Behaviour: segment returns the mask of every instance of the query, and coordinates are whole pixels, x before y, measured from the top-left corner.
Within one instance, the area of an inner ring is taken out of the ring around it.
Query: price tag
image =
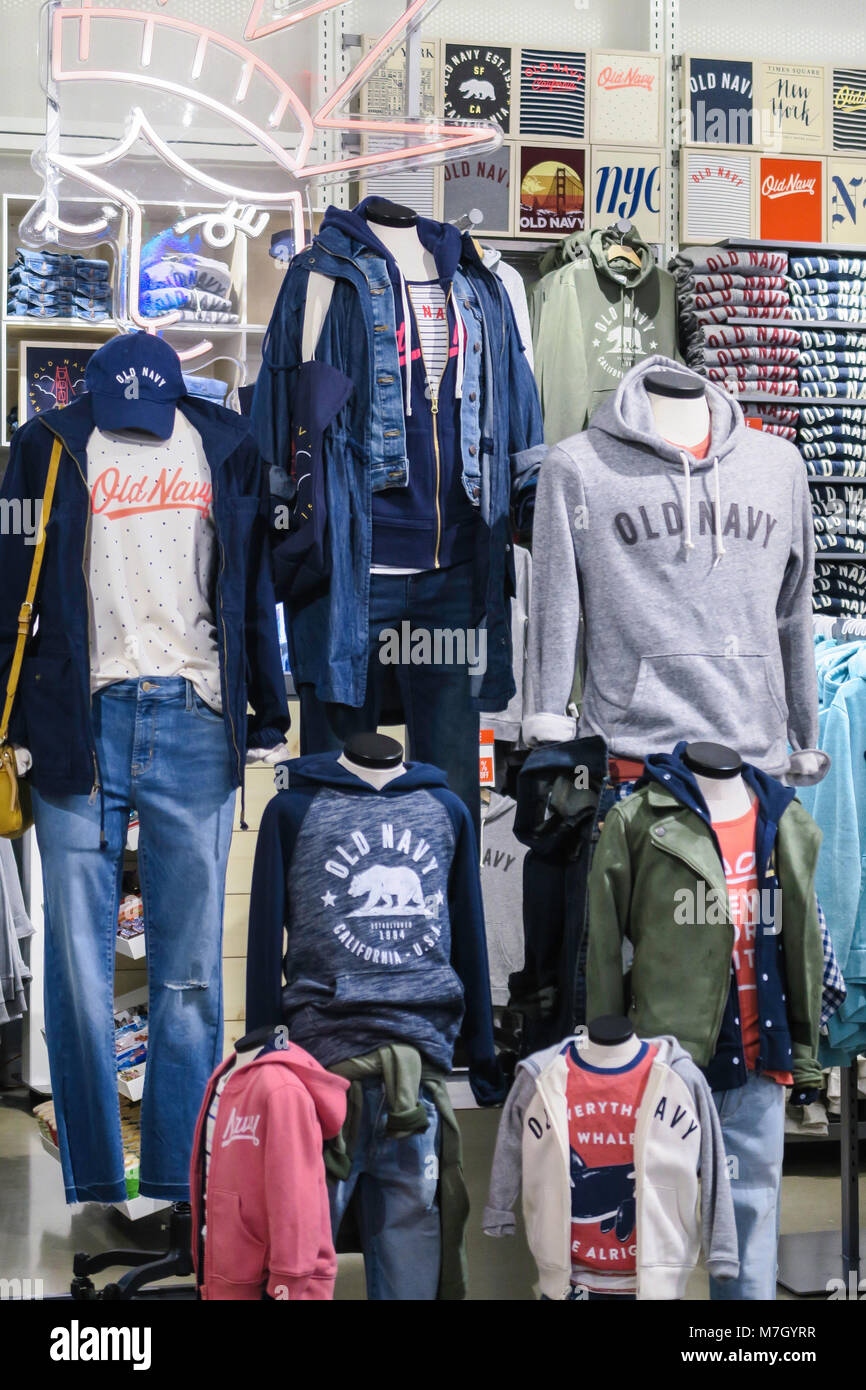
[[[480,731],[479,758],[479,782],[482,787],[494,787],[494,733],[492,729],[482,727]]]

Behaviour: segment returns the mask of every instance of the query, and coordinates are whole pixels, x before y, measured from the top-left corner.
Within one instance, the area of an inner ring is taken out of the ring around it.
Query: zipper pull
[[[439,411],[438,397],[434,395],[431,395],[431,413],[434,417],[438,415]]]

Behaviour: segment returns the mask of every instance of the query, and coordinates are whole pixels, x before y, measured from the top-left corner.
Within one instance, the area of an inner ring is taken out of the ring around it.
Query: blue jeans
[[[420,1100],[430,1117],[426,1132],[397,1139],[386,1135],[387,1114],[384,1083],[375,1078],[362,1080],[363,1103],[349,1177],[328,1183],[332,1230],[335,1239],[350,1201],[354,1195],[363,1252],[368,1299],[380,1301],[435,1301],[439,1284],[441,1260],[441,1231],[438,1196],[440,1138],[438,1113],[426,1087],[421,1087]]]
[[[146,928],[149,1004],[149,1042],[141,1120],[141,1195],[173,1200],[188,1200],[190,1155],[195,1124],[205,1087],[223,1052],[221,946],[225,875],[235,804],[231,762],[222,716],[207,708],[184,678],[155,678],[111,684],[93,698],[93,724],[103,791],[106,848],[100,849],[100,799],[81,795],[52,797],[33,792],[34,814],[43,871],[45,910],[45,1013],[52,1088],[67,1202],[114,1202],[126,1198],[114,1050],[113,1007],[116,930],[129,810],[137,809],[140,823],[138,862]]]
[[[448,784],[469,808],[480,844],[479,717],[470,704],[471,669],[465,660],[387,663],[380,658],[388,652],[379,639],[386,628],[402,637],[402,623],[409,623],[411,634],[449,630],[467,635],[479,628],[473,617],[473,569],[472,562],[408,576],[372,574],[369,607],[369,653],[365,700],[360,707],[320,701],[311,685],[299,684],[302,754],[337,750],[353,733],[375,731],[380,723],[401,723],[401,714],[407,727],[410,758],[435,765],[447,774]],[[399,656],[412,653],[412,640],[400,644]],[[440,655],[461,655],[442,644]]]
[[[739,1250],[740,1272],[737,1279],[721,1283],[710,1277],[710,1298],[715,1301],[775,1300],[781,1183],[784,1139],[785,1088],[768,1078],[750,1071],[746,1085],[723,1091],[713,1091],[713,1097],[719,1115],[731,1177],[731,1186]]]

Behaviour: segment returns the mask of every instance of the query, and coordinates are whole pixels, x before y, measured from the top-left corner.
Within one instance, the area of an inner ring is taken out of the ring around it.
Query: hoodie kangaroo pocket
[[[680,739],[706,740],[729,745],[748,758],[763,758],[778,751],[779,739],[784,744],[787,709],[777,693],[772,658],[766,655],[743,655],[729,656],[707,653],[680,653],[642,657],[629,706],[610,728],[609,743],[617,752],[624,736],[640,741],[647,752],[671,751]]]
[[[217,1279],[233,1284],[249,1284],[264,1280],[266,1264],[266,1246],[246,1226],[242,1213],[240,1196],[237,1192],[208,1188],[206,1196],[206,1263],[208,1279]]]
[[[463,986],[450,965],[408,969],[399,967],[387,970],[375,970],[337,975],[334,996],[334,1007],[350,1010],[357,1008],[373,1008],[383,1004],[421,1006],[428,1005],[461,1007],[463,1000]]]

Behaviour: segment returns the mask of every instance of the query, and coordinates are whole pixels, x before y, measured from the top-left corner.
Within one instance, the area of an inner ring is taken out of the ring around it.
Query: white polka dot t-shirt
[[[221,710],[217,633],[211,598],[215,588],[217,548],[212,512],[212,478],[198,432],[177,409],[172,437],[164,441],[141,435],[105,433],[95,429],[88,443],[88,483],[91,509],[88,572],[91,601],[90,626],[91,688],[93,692],[112,682],[149,676],[186,677],[209,707]]]

